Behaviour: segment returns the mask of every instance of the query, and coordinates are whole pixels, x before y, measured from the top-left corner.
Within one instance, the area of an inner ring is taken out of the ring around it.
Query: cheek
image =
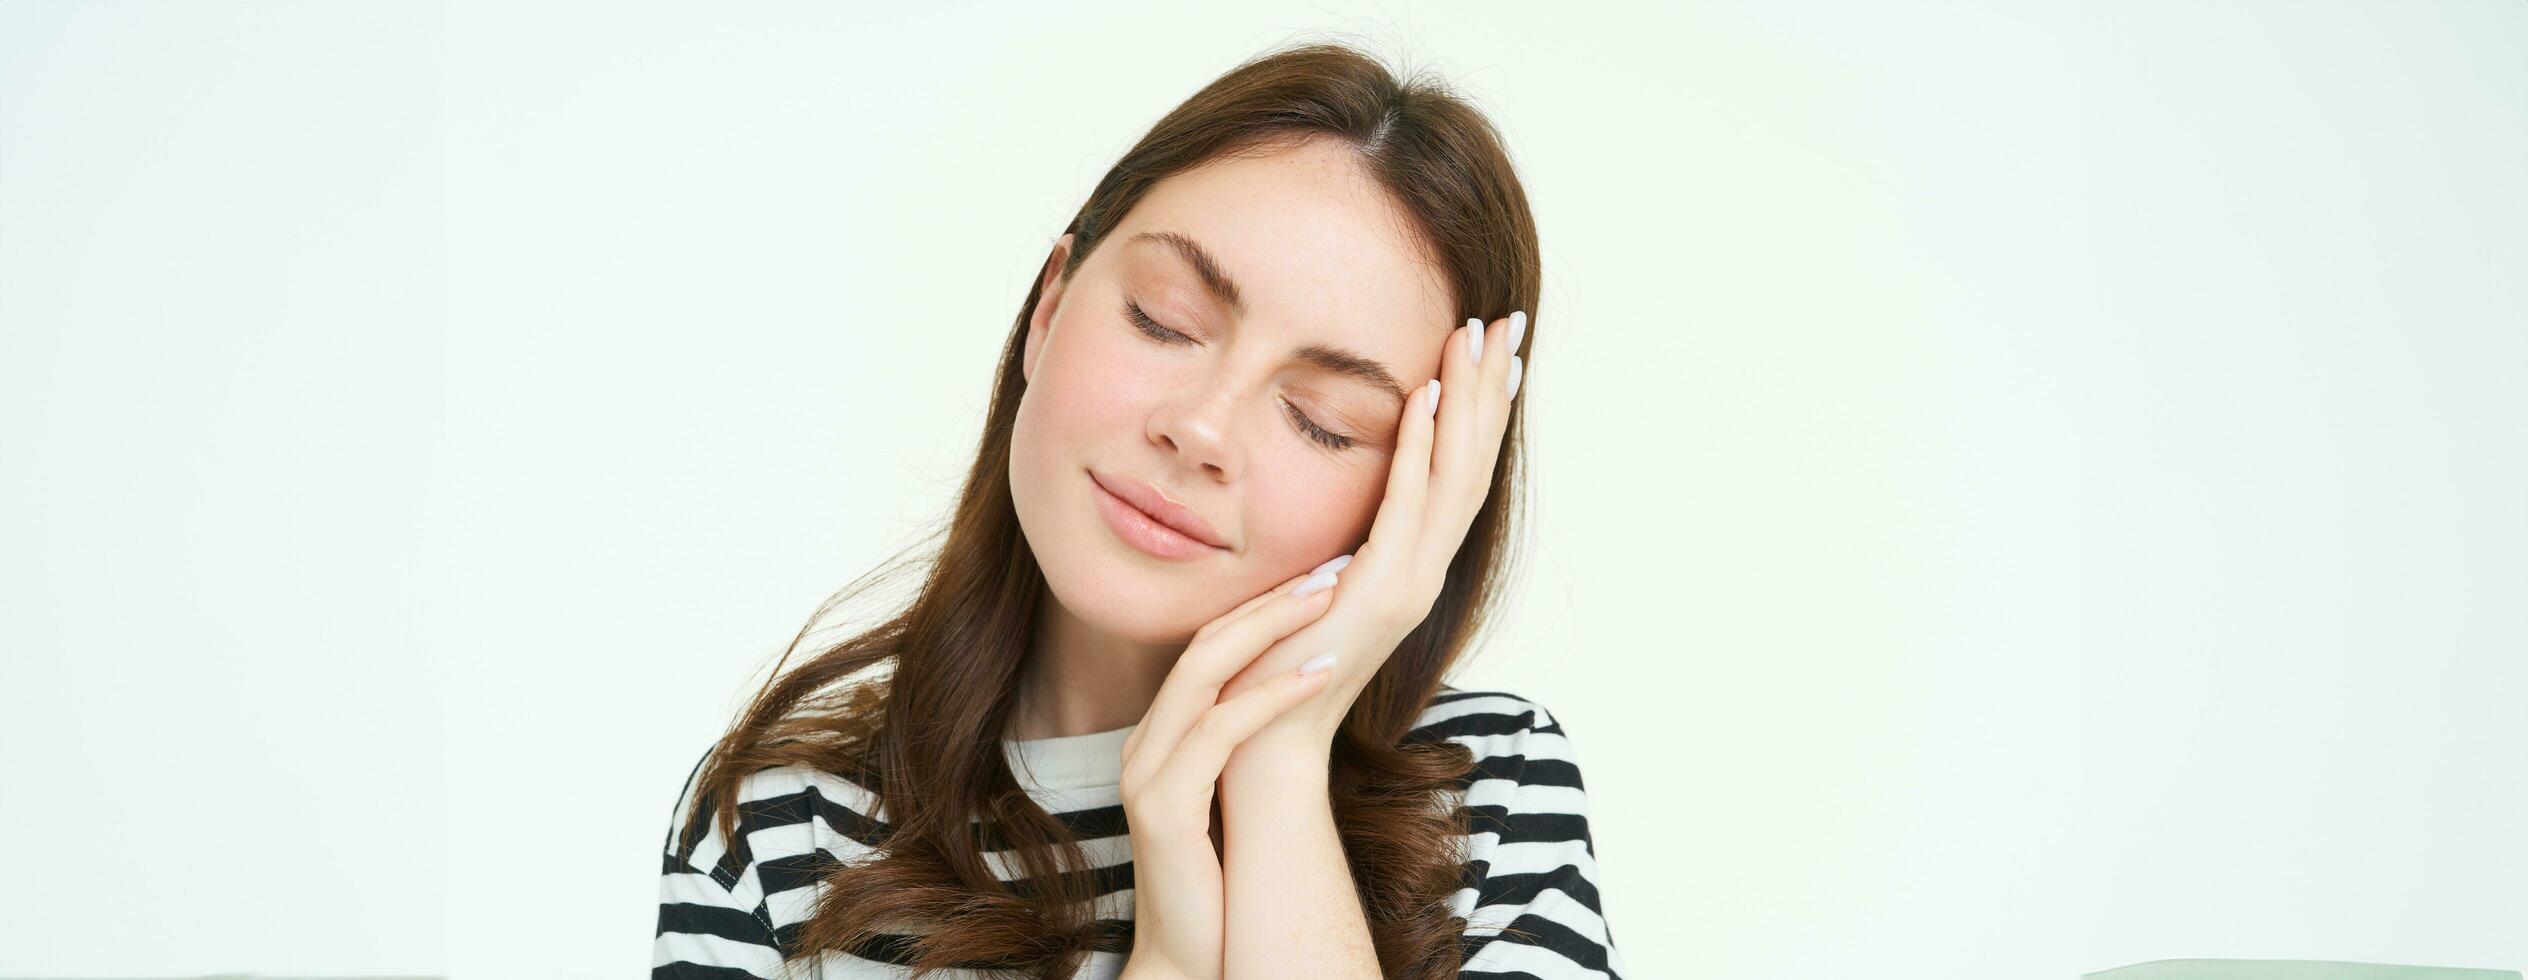
[[[1057,328],[1063,335],[1044,350],[1028,385],[1019,420],[1032,449],[1059,451],[1087,439],[1111,436],[1122,425],[1138,426],[1133,410],[1148,396],[1135,388],[1136,379],[1152,378],[1161,366],[1148,363],[1149,355],[1101,324],[1072,314]]]
[[[1366,538],[1384,490],[1385,471],[1336,466],[1319,454],[1262,471],[1247,489],[1255,527],[1267,529],[1252,548],[1267,587],[1354,548]]]

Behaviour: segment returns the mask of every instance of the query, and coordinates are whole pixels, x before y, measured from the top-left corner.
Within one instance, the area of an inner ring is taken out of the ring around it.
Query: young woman
[[[1008,338],[977,455],[937,550],[914,563],[921,582],[901,610],[774,677],[689,776],[667,839],[653,973],[656,977],[1616,978],[1622,969],[1602,914],[1580,773],[1565,733],[1547,711],[1522,697],[1443,684],[1506,578],[1520,468],[1518,394],[1540,274],[1535,232],[1523,191],[1491,125],[1458,98],[1341,46],[1308,45],[1249,60],[1168,113],[1103,179],[1056,243]]]

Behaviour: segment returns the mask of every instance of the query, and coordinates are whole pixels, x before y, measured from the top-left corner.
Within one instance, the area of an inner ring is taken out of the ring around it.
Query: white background
[[[1587,774],[1610,926],[1637,977],[2056,977],[2154,958],[2241,956],[2528,968],[2528,384],[2528,2],[1705,3],[1632,7],[1378,3],[855,9],[833,4],[4,2],[0,9],[0,831],[8,842],[0,975],[123,976],[253,972],[619,978],[647,969],[660,845],[678,781],[818,601],[941,512],[971,451],[996,353],[1049,244],[1096,178],[1160,113],[1247,55],[1332,30],[1450,78],[1504,130],[1540,218],[1547,280],[1527,383],[1538,523],[1520,602],[1460,681],[1530,695],[1563,719]]]

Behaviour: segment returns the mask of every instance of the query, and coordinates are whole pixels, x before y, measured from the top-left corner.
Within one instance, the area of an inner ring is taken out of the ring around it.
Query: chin
[[[1126,641],[1149,644],[1184,644],[1211,618],[1186,612],[1187,599],[1180,590],[1193,584],[1192,576],[1109,575],[1098,573],[1105,567],[1092,561],[1093,571],[1086,581],[1071,581],[1047,568],[1045,575],[1051,595],[1073,616],[1098,630]]]

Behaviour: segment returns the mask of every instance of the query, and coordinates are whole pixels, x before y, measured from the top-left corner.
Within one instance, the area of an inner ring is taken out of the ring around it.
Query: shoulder
[[[1474,769],[1464,778],[1464,788],[1471,790],[1469,804],[1582,812],[1583,781],[1573,744],[1560,719],[1536,700],[1505,690],[1443,687],[1418,717],[1407,737],[1409,741],[1450,741],[1466,747],[1474,757]]]
[[[873,792],[840,775],[800,765],[786,765],[757,769],[738,778],[729,790],[735,801],[735,833],[724,833],[714,815],[720,796],[699,783],[716,743],[690,766],[679,791],[665,845],[670,868],[709,875],[724,885],[733,885],[755,864],[808,857],[819,851],[846,861],[858,856],[883,836],[882,808]]]
[[[1464,920],[1465,974],[1618,980],[1623,968],[1608,931],[1598,890],[1599,870],[1578,761],[1561,721],[1537,701],[1509,691],[1443,688],[1418,719],[1414,737],[1464,744],[1474,757],[1474,769],[1465,778],[1461,803],[1468,815],[1469,843],[1462,887],[1451,898],[1451,909]]]
[[[1486,750],[1504,750],[1524,746],[1567,747],[1568,738],[1560,720],[1541,703],[1519,694],[1498,689],[1465,689],[1443,686],[1418,715],[1409,736],[1416,740],[1452,740],[1476,750],[1479,760]]]
[[[787,935],[811,912],[825,860],[851,860],[865,852],[872,822],[861,814],[867,795],[841,777],[799,766],[764,767],[716,788],[700,784],[717,742],[687,769],[666,838],[653,959],[653,977],[786,977]],[[734,797],[735,832],[726,832],[716,816],[723,794]]]

